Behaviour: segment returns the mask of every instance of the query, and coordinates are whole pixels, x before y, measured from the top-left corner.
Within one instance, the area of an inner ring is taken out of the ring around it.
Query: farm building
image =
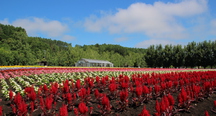
[[[78,61],[75,65],[75,66],[80,67],[78,66],[85,67],[113,67],[113,63],[112,63],[108,61],[101,60],[89,59],[82,58],[82,59]]]

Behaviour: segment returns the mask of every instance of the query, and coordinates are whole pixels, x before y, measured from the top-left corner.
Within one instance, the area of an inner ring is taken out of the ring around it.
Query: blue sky
[[[216,40],[216,0],[1,0],[0,9],[0,23],[4,24],[8,24],[25,28],[29,36],[34,36],[64,41],[72,44],[72,46],[78,45],[103,44],[116,44],[127,47],[147,48],[150,45],[163,44],[161,45],[172,44],[174,45],[179,44],[185,45],[189,42],[195,41],[196,42],[201,42],[205,40]]]

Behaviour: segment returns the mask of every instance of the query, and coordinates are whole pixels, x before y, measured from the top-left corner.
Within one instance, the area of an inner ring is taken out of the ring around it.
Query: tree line
[[[42,61],[47,61],[49,66],[74,66],[76,62],[82,58],[105,60],[109,61],[113,63],[115,67],[190,67],[201,66],[205,67],[209,66],[211,67],[215,66],[216,42],[206,41],[198,43],[192,42],[187,45],[183,47],[180,45],[165,45],[165,48],[161,45],[151,45],[148,49],[140,48],[133,48],[123,47],[119,45],[107,44],[83,45],[75,45],[73,48],[71,43],[67,43],[62,41],[44,38],[38,37],[29,37],[26,32],[22,27],[15,27],[11,25],[6,25],[0,24],[0,65],[37,65]]]
[[[165,47],[162,47],[162,45],[151,45],[151,46],[147,48],[146,53],[145,59],[148,66],[151,67],[163,67],[167,68],[169,67],[173,67],[177,68],[184,67],[188,68],[188,67],[192,68],[197,67],[204,67],[204,68],[208,67],[212,68],[216,66],[216,41],[205,41],[197,43],[193,41],[184,46],[180,45],[165,45]]]

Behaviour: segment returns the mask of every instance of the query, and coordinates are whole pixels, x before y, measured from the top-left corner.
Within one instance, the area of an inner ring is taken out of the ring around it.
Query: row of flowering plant
[[[216,77],[214,71],[206,71],[204,72],[174,72],[161,74],[157,73],[145,74],[139,73],[135,73],[130,76],[121,74],[117,77],[102,76],[102,77],[97,76],[93,77],[86,77],[83,82],[79,79],[76,80],[67,78],[63,76],[61,78],[66,80],[58,82],[55,81],[47,84],[38,85],[37,90],[34,85],[26,87],[21,91],[9,91],[8,96],[11,103],[10,105],[13,114],[21,116],[24,115],[33,115],[37,112],[41,112],[41,115],[115,115],[114,113],[128,110],[135,107],[143,107],[144,104],[156,99],[155,108],[155,113],[148,113],[145,106],[140,114],[141,115],[177,115],[179,111],[184,111],[189,112],[193,102],[197,102],[209,96],[213,93],[216,86]],[[18,85],[24,87],[24,85],[20,82],[30,78],[19,78],[9,79],[10,84],[16,85],[13,89],[17,89]],[[37,75],[37,77],[33,76],[27,76],[35,80],[45,81],[43,77],[50,77],[45,75]],[[172,95],[174,92],[178,94],[178,98],[175,100]],[[2,79],[2,83],[7,87]],[[177,105],[174,105],[176,101]]]
[[[60,73],[38,74],[20,76],[13,78],[5,79],[9,81],[7,83],[3,78],[1,81],[1,86],[11,90],[6,92],[7,97],[10,102],[10,108],[12,115],[17,115],[21,116],[26,115],[34,115],[39,112],[42,116],[61,115],[117,115],[114,113],[119,113],[130,110],[132,108],[136,108],[140,107],[144,109],[136,115],[178,115],[179,111],[189,112],[193,102],[198,102],[212,95],[216,88],[216,71],[194,71],[192,72],[174,72],[158,73],[152,72],[148,73],[136,72],[132,72],[129,76],[127,72],[116,72],[119,73],[116,77],[108,74],[99,76],[94,72],[90,72],[91,75],[86,72],[64,72]],[[149,111],[144,105],[156,99],[155,107],[155,111]],[[173,95],[177,92],[178,98],[174,100]],[[79,78],[75,75],[82,76],[82,78]],[[8,114],[3,110],[3,114]],[[27,71],[26,74],[30,74]]]

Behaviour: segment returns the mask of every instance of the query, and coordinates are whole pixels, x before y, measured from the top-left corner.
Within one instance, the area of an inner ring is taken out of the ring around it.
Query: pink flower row
[[[80,72],[97,71],[125,71],[123,72],[132,71],[175,71],[192,70],[190,69],[179,69],[163,68],[31,68],[27,69],[21,68],[19,69],[13,69],[1,70],[0,73],[0,79],[9,78],[18,77],[23,75],[27,76],[32,75],[46,74],[55,73],[63,73]]]

